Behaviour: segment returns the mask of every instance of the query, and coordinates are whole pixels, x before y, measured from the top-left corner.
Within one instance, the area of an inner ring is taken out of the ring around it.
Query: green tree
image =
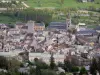
[[[17,71],[9,71],[5,74],[8,75],[19,75],[21,74]]]
[[[16,70],[20,67],[21,63],[22,62],[20,62],[14,58],[12,58],[8,60],[8,69],[12,71],[18,71]]]
[[[72,67],[71,72],[74,74],[72,75],[76,75],[78,73],[79,69],[79,68],[75,66],[76,67]]]
[[[72,64],[69,60],[65,59],[64,62],[64,69],[66,72],[70,72],[72,68]]]
[[[29,69],[30,75],[35,75],[35,73],[36,69],[35,69],[31,67],[30,66],[30,71]]]
[[[51,53],[50,62],[50,67],[52,70],[55,69],[56,66],[55,61],[53,55],[53,53]]]
[[[48,69],[48,65],[44,62],[40,60],[37,58],[35,58],[34,61],[35,61],[36,69],[36,75],[41,75],[42,72],[40,71],[43,69]]]
[[[93,57],[92,62],[90,66],[90,73],[94,75],[96,75],[97,65],[96,59],[94,58]]]
[[[61,0],[61,4],[65,3],[64,2],[64,0]]]
[[[42,74],[40,75],[57,75],[55,71],[48,69],[44,70],[40,70],[42,71]]]
[[[67,75],[63,72],[62,72],[58,75]]]
[[[86,67],[81,67],[81,69],[79,75],[88,75],[88,73],[86,69],[84,68]]]
[[[93,17],[93,13],[91,12],[88,13],[91,20],[91,17]]]
[[[6,75],[8,74],[4,72],[0,72],[0,75]]]
[[[100,56],[98,59],[97,66],[97,70],[99,73],[100,75]]]
[[[1,60],[0,64],[0,68],[5,69],[9,68],[8,67],[8,61],[5,57],[1,56],[0,57],[0,62]]]

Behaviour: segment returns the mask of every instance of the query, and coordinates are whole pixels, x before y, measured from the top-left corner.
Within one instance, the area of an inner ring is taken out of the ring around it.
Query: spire
[[[71,16],[70,12],[69,12],[66,17],[66,22],[68,28],[71,24]]]

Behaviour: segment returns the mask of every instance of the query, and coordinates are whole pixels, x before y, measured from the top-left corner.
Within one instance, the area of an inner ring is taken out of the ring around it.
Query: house
[[[49,64],[50,62],[49,63],[51,55],[48,53],[29,53],[29,59],[32,63],[34,61],[34,57],[35,58],[41,59],[41,57],[44,61],[45,62]],[[63,64],[64,59],[64,55],[55,54],[54,56],[55,60],[55,63],[62,62]]]
[[[79,31],[76,33],[76,39],[78,43],[82,44],[95,45],[97,43],[98,39],[98,34],[95,30],[89,29],[85,29],[87,30]]]
[[[76,25],[76,30],[78,31],[85,30],[87,27],[85,23],[78,23],[78,25]]]
[[[82,36],[77,36],[76,39],[76,41],[78,44],[87,45],[93,46],[97,44],[97,38],[90,38]]]
[[[94,2],[94,0],[78,0],[84,3],[87,2]]]
[[[24,25],[26,26],[22,26],[20,30],[20,31],[22,34],[26,34],[28,29],[28,26]]]
[[[82,58],[82,57],[77,55],[77,57],[75,54],[73,57],[72,55],[72,59],[71,57],[73,64],[74,64],[78,66],[85,66],[90,64],[90,60],[88,59]]]
[[[5,69],[1,69],[0,67],[0,72],[8,73],[7,72],[7,70]]]
[[[9,35],[20,34],[20,30],[19,29],[11,28],[13,29],[9,29],[8,34]]]
[[[56,29],[54,30],[66,31],[68,27],[67,26],[66,22],[51,22],[47,28],[51,30]]]
[[[10,2],[11,4],[11,0],[1,0],[1,2],[5,3],[9,3]]]
[[[88,2],[88,0],[82,0],[83,4],[85,2]]]
[[[97,30],[88,29],[84,29],[86,30],[77,31],[76,35],[79,36],[79,35],[84,36],[97,36],[99,34],[95,31]]]
[[[27,21],[29,22],[25,25],[29,27],[28,28],[27,32],[30,33],[34,33],[36,31],[43,31],[45,28],[45,24],[42,22],[38,23],[34,21]]]
[[[100,43],[100,26],[98,26],[95,28],[93,29],[97,31],[96,32],[98,33],[98,43]]]
[[[43,22],[39,23],[36,23],[35,21],[34,27],[34,31],[41,31],[45,30],[45,24]]]
[[[94,0],[88,0],[88,2],[94,2]]]
[[[29,72],[30,68],[28,67],[22,67],[18,69],[18,72],[23,73],[25,73],[29,75]]]
[[[17,29],[21,29],[24,25],[25,27],[25,23],[20,22],[16,22],[15,27]]]
[[[93,29],[96,30],[99,34],[100,32],[100,26],[98,26],[95,28]]]
[[[6,24],[2,24],[2,22],[0,25],[0,29],[8,29],[8,28]]]
[[[60,67],[58,67],[58,69],[57,73],[59,74],[63,72],[64,74],[65,72],[65,70]]]

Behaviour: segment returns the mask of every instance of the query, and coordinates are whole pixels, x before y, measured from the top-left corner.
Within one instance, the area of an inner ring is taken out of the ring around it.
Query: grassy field
[[[9,16],[0,15],[0,23],[10,24],[9,23],[13,24],[17,21],[16,20],[15,18],[7,17]]]
[[[62,6],[60,1],[62,0],[29,0],[25,1],[26,4],[31,7],[75,7],[73,8],[77,7],[81,7],[82,8],[91,6],[98,7],[100,8],[100,0],[95,0],[95,2],[91,3],[92,2],[84,3],[80,3],[75,0],[64,0],[64,4],[63,2]],[[96,3],[99,2],[99,4]]]

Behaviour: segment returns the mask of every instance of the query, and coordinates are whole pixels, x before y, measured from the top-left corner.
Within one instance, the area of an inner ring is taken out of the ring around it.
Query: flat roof
[[[83,23],[78,23],[78,25],[86,26],[85,25],[87,24]]]

